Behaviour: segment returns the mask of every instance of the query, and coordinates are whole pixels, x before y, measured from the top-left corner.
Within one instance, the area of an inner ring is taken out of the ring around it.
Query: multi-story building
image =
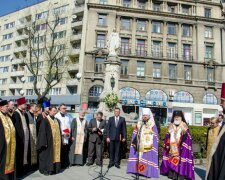
[[[103,89],[104,79],[104,61],[107,57],[107,52],[106,45],[108,36],[115,27],[121,38],[121,46],[119,56],[121,63],[121,75],[119,80],[120,94],[122,100],[124,113],[138,112],[140,107],[146,106],[153,108],[162,124],[170,120],[173,109],[182,109],[189,124],[200,125],[206,123],[208,119],[216,114],[220,100],[220,95],[221,83],[225,81],[225,44],[224,20],[221,11],[222,8],[219,0],[203,1],[196,1],[170,0],[166,1],[150,0],[90,0],[86,3],[88,8],[83,76],[81,102],[89,105],[89,110],[97,108],[99,97]]]
[[[63,102],[72,108],[80,105],[81,82],[79,76],[76,76],[78,72],[82,72],[82,63],[78,60],[83,56],[81,52],[82,48],[81,38],[83,38],[82,29],[85,23],[83,23],[84,13],[84,1],[78,1],[66,0],[62,1],[55,0],[45,1],[0,17],[0,96],[3,96],[8,99],[15,99],[24,94],[29,101],[36,99],[33,87],[34,78],[23,63],[29,54],[28,47],[28,39],[27,30],[34,22],[37,30],[39,30],[39,38],[38,42],[41,47],[42,36],[40,34],[46,30],[46,26],[45,22],[54,22],[56,17],[59,18],[59,23],[55,31],[55,36],[58,41],[61,41],[60,47],[65,47],[65,52],[64,57],[60,63],[64,64],[68,59],[74,62],[69,65],[64,74],[64,79],[50,90],[49,94],[52,98],[51,104],[58,104]],[[44,77],[46,70],[37,77],[38,87],[43,92],[45,82]],[[39,50],[40,57],[39,68],[43,69],[45,65],[45,56],[46,52]],[[51,38],[51,34],[46,35],[42,38]]]

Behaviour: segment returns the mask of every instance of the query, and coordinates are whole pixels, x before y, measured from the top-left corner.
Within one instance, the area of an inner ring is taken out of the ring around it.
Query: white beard
[[[181,121],[180,120],[176,121],[175,119],[174,124],[176,125],[180,125]]]

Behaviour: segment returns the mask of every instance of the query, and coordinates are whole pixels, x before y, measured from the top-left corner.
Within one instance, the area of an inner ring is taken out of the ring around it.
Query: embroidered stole
[[[76,118],[77,128],[76,140],[75,144],[76,142],[75,147],[75,152],[74,154],[82,155],[83,153],[84,136],[85,135],[84,132],[86,121],[87,120],[83,120],[82,123],[79,118]]]
[[[13,172],[14,171],[15,163],[15,156],[16,144],[16,140],[15,129],[13,124],[9,116],[7,114],[6,116],[4,115],[0,112],[0,119],[2,122],[4,130],[5,135],[6,147],[6,155],[5,170],[5,174],[8,174]]]
[[[151,150],[153,146],[153,129],[154,123],[151,123],[150,119],[146,124],[143,125],[141,130],[140,130],[142,122],[143,121],[139,121],[137,125],[138,130],[138,134],[142,137],[140,137],[139,149],[140,153],[139,153],[142,157],[142,153],[145,152],[151,151]]]
[[[49,122],[51,129],[51,131],[53,139],[53,163],[55,163],[60,162],[61,150],[61,141],[60,128],[57,120],[53,119],[48,115],[47,118]]]
[[[24,155],[23,163],[24,165],[28,164],[27,158],[28,152],[29,136],[29,131],[26,121],[25,116],[21,113],[19,109],[17,109],[16,112],[18,112],[20,116],[23,129],[24,133],[24,153],[23,151]]]
[[[37,164],[37,148],[36,150],[37,140],[36,126],[36,122],[35,117],[32,117],[30,113],[30,112],[27,113],[29,120],[30,135],[31,151],[31,165],[36,164]]]

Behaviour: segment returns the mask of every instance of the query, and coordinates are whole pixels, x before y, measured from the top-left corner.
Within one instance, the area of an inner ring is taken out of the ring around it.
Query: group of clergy
[[[23,96],[22,98],[17,99],[17,107],[15,110],[13,101],[0,100],[0,180],[11,180],[22,177],[28,173],[39,168],[40,173],[47,175],[58,173],[64,168],[74,165],[84,165],[88,158],[87,166],[93,165],[95,161],[97,166],[102,166],[102,156],[104,148],[104,139],[108,143],[110,160],[107,168],[115,167],[120,169],[121,151],[121,145],[127,140],[126,123],[125,119],[120,114],[120,108],[114,108],[114,116],[110,117],[107,123],[103,118],[102,112],[98,112],[95,118],[88,123],[85,119],[85,112],[81,111],[78,117],[73,119],[67,112],[67,107],[63,103],[58,108],[51,106],[49,102],[44,102],[43,107],[39,107],[36,103],[31,103],[27,109],[26,100]],[[127,173],[135,174],[137,179],[141,176],[152,178],[159,178],[159,173],[166,176],[170,179],[182,179],[195,180],[193,153],[192,146],[192,138],[186,121],[183,112],[179,110],[175,110],[165,135],[162,162],[159,167],[158,152],[158,147],[159,137],[157,127],[152,113],[150,108],[142,108],[140,119],[135,127],[132,136],[127,168]],[[225,180],[225,150],[224,146],[225,142],[225,127],[223,122],[218,130],[216,130],[217,134],[214,138],[213,142],[208,148],[210,149],[208,154],[206,180]],[[222,87],[221,98],[221,103],[222,111],[219,116],[224,117],[225,111],[225,82]],[[211,118],[211,129],[214,129],[215,119]],[[211,133],[210,128],[208,133]]]

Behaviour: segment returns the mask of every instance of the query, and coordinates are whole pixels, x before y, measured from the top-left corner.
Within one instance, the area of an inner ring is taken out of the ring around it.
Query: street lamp
[[[110,80],[112,89],[112,91],[115,86],[115,78],[112,76]]]

